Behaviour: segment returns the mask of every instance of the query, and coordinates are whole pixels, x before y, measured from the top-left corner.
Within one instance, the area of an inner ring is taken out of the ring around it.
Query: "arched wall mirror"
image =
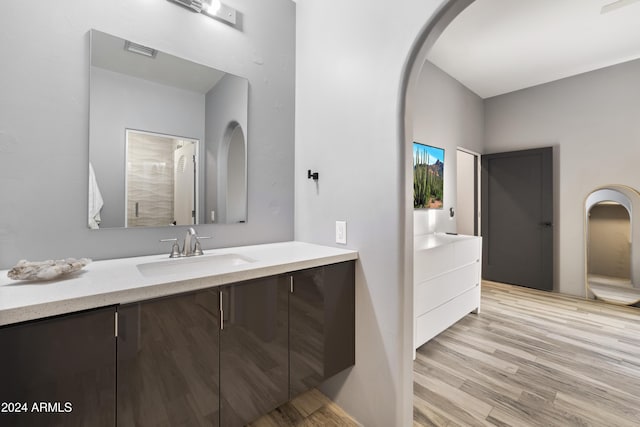
[[[612,185],[593,190],[585,200],[585,280],[586,294],[611,303],[625,305],[637,304],[640,300],[640,288],[636,287],[640,280],[640,222],[635,217],[640,209],[640,194],[632,188],[621,185]]]

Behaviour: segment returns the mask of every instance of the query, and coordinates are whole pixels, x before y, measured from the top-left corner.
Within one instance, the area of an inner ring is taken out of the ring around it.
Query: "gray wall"
[[[357,249],[360,255],[356,277],[356,365],[351,371],[334,377],[322,389],[365,426],[410,426],[412,397],[410,313],[405,312],[404,229],[405,213],[412,201],[405,199],[404,143],[400,143],[399,131],[405,122],[400,118],[401,83],[412,45],[423,26],[442,2],[437,0],[401,0],[393,2],[362,0],[300,0],[297,5],[296,61],[296,216],[295,237],[299,240],[335,246],[335,220],[347,220],[347,247]],[[307,179],[307,169],[320,172],[319,182]]]
[[[459,82],[431,63],[426,61],[422,67],[413,100],[413,125],[414,141],[445,149],[443,210],[414,210],[414,234],[418,235],[436,232],[456,232],[456,218],[451,218],[449,214],[450,207],[457,211],[457,160],[456,151],[459,146],[478,153],[483,151],[484,108],[482,99]]]
[[[584,256],[583,219],[585,198],[595,188],[608,184],[623,184],[640,189],[640,176],[638,169],[640,150],[640,60],[629,62],[485,100],[485,152],[489,153],[547,146],[554,146],[555,225],[555,273],[557,289],[564,294],[584,295]]]
[[[4,2],[0,4],[0,56],[3,60],[0,78],[0,268],[8,268],[21,258],[37,260],[73,256],[88,256],[96,259],[158,253],[170,250],[157,240],[183,233],[175,228],[134,230],[113,229],[92,231],[87,228],[89,30],[93,28],[155,47],[163,51],[248,78],[251,86],[248,128],[249,179],[249,223],[244,225],[209,225],[196,227],[201,234],[215,237],[205,242],[206,248],[288,240],[293,237],[293,212],[295,5],[289,0],[252,1],[228,0],[242,15],[242,32],[167,1],[129,0],[61,0],[53,2],[41,0],[34,3]]]
[[[211,210],[216,211],[216,222],[226,222],[226,204],[224,200],[226,196],[226,188],[220,188],[220,181],[225,180],[228,173],[226,165],[219,165],[221,157],[226,157],[228,147],[221,151],[224,140],[228,145],[231,131],[230,124],[235,123],[241,126],[246,141],[250,138],[247,132],[247,104],[249,97],[249,86],[246,80],[237,76],[227,74],[206,94],[206,205],[204,211],[204,218],[206,222],[211,222]]]
[[[191,138],[204,142],[205,118],[204,113],[205,97],[201,94],[160,84],[91,66],[90,131],[90,148],[89,155],[104,202],[101,214],[101,228],[125,226],[125,206],[126,140],[125,129],[131,129],[176,136]]]

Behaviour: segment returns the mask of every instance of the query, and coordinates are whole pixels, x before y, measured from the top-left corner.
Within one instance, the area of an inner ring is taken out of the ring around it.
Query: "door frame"
[[[481,195],[481,154],[458,145],[455,152],[460,151],[470,155],[474,156],[474,232],[473,236],[481,236]],[[456,164],[456,175],[458,170],[459,165]],[[456,190],[456,198],[457,196],[457,188]],[[457,175],[456,180],[457,182]]]
[[[487,209],[489,208],[488,197],[489,197],[487,188],[489,168],[486,167],[490,157],[496,158],[512,156],[516,154],[524,156],[534,154],[540,154],[542,159],[542,178],[541,187],[550,189],[550,196],[540,226],[550,231],[542,234],[542,246],[549,249],[541,259],[541,267],[547,280],[548,280],[552,288],[543,290],[552,291],[556,290],[555,259],[555,240],[556,200],[556,188],[554,156],[554,148],[551,146],[492,153],[489,153],[482,156],[481,185],[481,199],[483,204]],[[488,243],[490,236],[484,236],[482,253],[483,265],[482,270],[484,276],[485,270],[485,264],[490,258],[488,252]],[[482,220],[484,231],[488,230],[488,211],[487,215],[483,215]]]

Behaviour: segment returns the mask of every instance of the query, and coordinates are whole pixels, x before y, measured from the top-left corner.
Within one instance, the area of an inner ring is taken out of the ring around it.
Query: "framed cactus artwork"
[[[413,174],[414,196],[414,209],[443,209],[444,149],[413,142]]]

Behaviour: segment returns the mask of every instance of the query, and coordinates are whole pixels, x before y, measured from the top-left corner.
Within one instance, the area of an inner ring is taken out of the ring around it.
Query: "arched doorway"
[[[404,214],[404,220],[401,226],[401,237],[403,252],[402,259],[403,279],[402,320],[403,328],[402,333],[403,341],[402,356],[407,362],[402,364],[401,381],[403,400],[403,417],[407,426],[413,418],[413,383],[414,307],[414,289],[413,278],[414,256],[413,191],[413,126],[412,107],[414,100],[415,88],[418,82],[422,66],[426,60],[429,50],[447,26],[466,8],[476,0],[449,0],[443,4],[439,11],[424,26],[417,37],[410,51],[404,68],[400,87],[398,131],[398,139],[400,146],[400,152],[404,154],[404,162],[400,168],[403,202],[400,208]]]

